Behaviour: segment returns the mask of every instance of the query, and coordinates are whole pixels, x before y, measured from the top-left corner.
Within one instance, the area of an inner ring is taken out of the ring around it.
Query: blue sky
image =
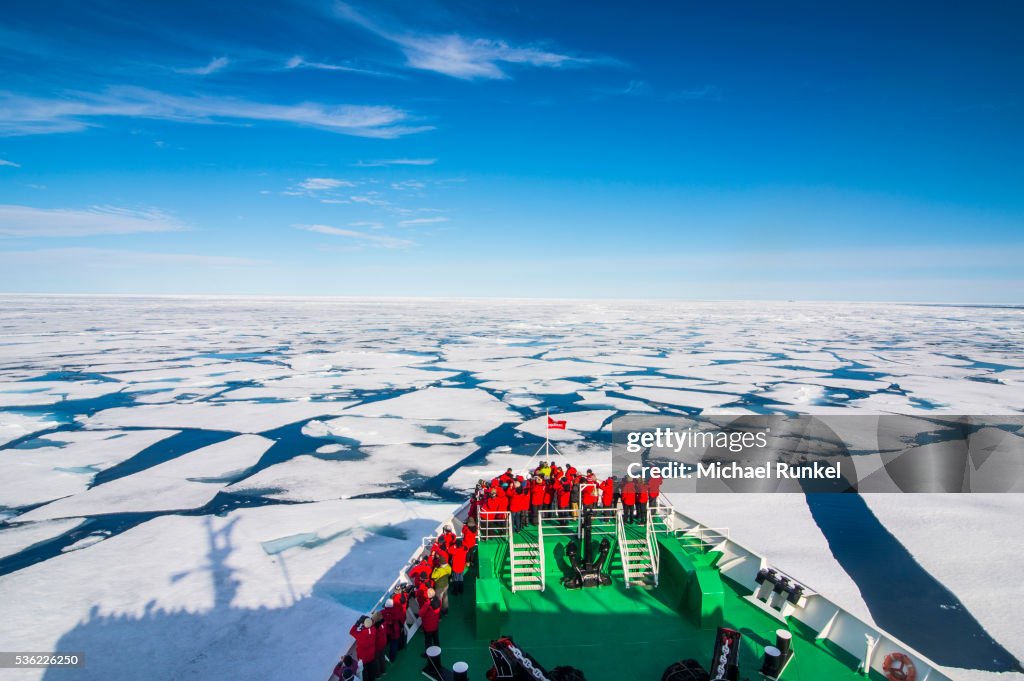
[[[18,292],[834,299],[1021,303],[1024,295],[1024,5],[1008,0],[985,3],[588,3],[282,2],[254,6],[228,2],[39,2],[7,5],[0,41],[0,291]]]

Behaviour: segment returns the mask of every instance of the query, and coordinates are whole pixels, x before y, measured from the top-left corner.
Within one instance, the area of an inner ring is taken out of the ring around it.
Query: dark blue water
[[[202,508],[183,511],[163,512],[121,513],[92,516],[86,519],[82,525],[51,540],[30,547],[16,554],[0,559],[0,576],[22,569],[60,555],[65,548],[90,535],[101,533],[111,536],[116,536],[152,519],[166,515],[199,516],[213,515],[224,516],[236,509],[276,505],[289,505],[295,502],[281,501],[260,496],[236,495],[222,492]],[[5,526],[0,522],[0,530]]]
[[[833,555],[857,585],[876,623],[939,664],[997,672],[1024,671],[1019,661],[991,637],[953,593],[924,569],[874,515],[860,496],[855,494],[807,494],[806,499],[813,518],[825,537]],[[984,556],[979,555],[977,570],[984,570]],[[941,538],[941,528],[936,527],[936,534]]]
[[[145,470],[206,446],[225,441],[238,435],[232,432],[195,429],[185,429],[153,444],[128,459],[97,474],[91,486],[95,486]]]

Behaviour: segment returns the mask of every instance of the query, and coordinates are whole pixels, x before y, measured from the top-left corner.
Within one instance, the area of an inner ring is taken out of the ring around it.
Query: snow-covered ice
[[[32,510],[18,518],[24,521],[98,515],[114,513],[177,510],[200,508],[216,496],[220,489],[242,475],[258,462],[263,453],[273,445],[273,441],[257,435],[240,435],[225,441],[208,446],[131,475],[116,479]]]
[[[567,431],[550,431],[562,459],[602,476],[610,472],[607,423],[628,412],[878,414],[1020,414],[1024,405],[1024,309],[870,304],[524,301],[333,300],[11,296],[0,309],[0,561],[18,566],[0,574],[0,650],[120,650],[130,641],[131,656],[93,656],[80,679],[321,679],[348,641],[347,625],[374,602],[415,545],[479,479],[528,462],[547,431],[545,414],[569,422]],[[1015,614],[1016,567],[1024,542],[1012,519],[1024,516],[1024,496],[1007,494],[993,498],[891,494],[869,498],[870,508],[920,565],[951,590],[996,640],[1021,659],[1024,630]],[[867,620],[871,618],[863,589],[838,560],[802,496],[709,496],[678,499],[681,509],[712,525],[730,525],[733,536]],[[992,678],[992,673],[960,670],[956,678]]]
[[[4,483],[0,488],[0,505],[11,507],[29,506],[83,492],[88,489],[96,473],[128,459],[156,442],[172,435],[177,431],[154,429],[128,431],[70,431],[53,433],[45,437],[45,446],[21,449],[11,448],[0,450],[0,468],[3,472]]]

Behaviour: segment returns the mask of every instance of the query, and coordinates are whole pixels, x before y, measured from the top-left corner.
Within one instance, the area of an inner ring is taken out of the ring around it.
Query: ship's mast
[[[544,461],[551,463],[549,459],[552,451],[560,457],[562,457],[562,455],[552,443],[551,445],[548,433],[550,429],[550,418],[549,409],[545,409],[545,436],[544,443],[537,449],[532,457],[534,460],[542,451],[545,457]]]

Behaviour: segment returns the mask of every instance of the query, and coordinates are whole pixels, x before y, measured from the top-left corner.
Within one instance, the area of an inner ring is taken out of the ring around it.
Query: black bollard
[[[429,646],[426,651],[427,661],[422,671],[424,676],[435,681],[445,681],[445,671],[442,665],[441,658],[441,648],[438,646]]]
[[[775,647],[778,648],[781,653],[783,664],[788,659],[790,655],[792,634],[788,629],[778,629],[776,632],[776,640]]]
[[[461,661],[454,663],[452,670],[453,672],[453,681],[468,681],[469,677],[468,672],[468,663]]]
[[[765,646],[763,662],[760,672],[770,678],[777,678],[781,672],[783,665],[783,658],[780,650],[773,646]]]

